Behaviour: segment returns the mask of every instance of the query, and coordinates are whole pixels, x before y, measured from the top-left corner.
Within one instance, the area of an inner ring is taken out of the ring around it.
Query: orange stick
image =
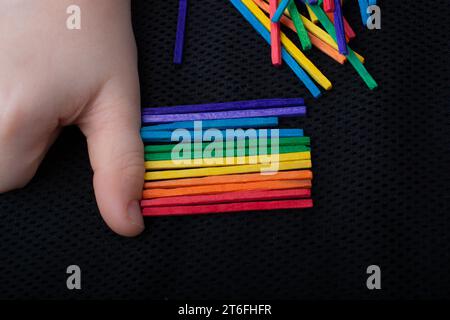
[[[143,191],[143,199],[189,195],[210,194],[214,194],[226,192],[249,190],[268,190],[281,189],[304,188],[311,188],[311,180],[289,180],[285,181],[256,182],[242,183],[224,184],[218,185],[198,186],[178,188],[168,189],[149,189]]]
[[[308,34],[310,38],[311,42],[315,47],[335,60],[339,63],[342,64],[347,60],[345,56],[341,54],[335,49],[308,31]],[[281,23],[296,33],[298,33],[291,19],[284,15],[283,15],[280,20]],[[267,13],[269,13],[269,7],[267,3],[260,0],[255,2],[261,9]]]
[[[163,180],[151,182],[147,182],[143,185],[145,189],[156,188],[175,188],[195,186],[215,185],[235,183],[260,182],[265,181],[288,180],[310,180],[313,178],[312,171],[308,170],[291,170],[293,171],[278,172],[272,175],[261,175],[261,173],[239,174],[216,176],[212,176],[197,178],[189,178],[169,180]]]
[[[346,60],[347,60],[345,56],[341,54],[336,50],[318,38],[314,35],[308,32],[311,42],[315,47],[336,61],[341,64],[344,64]]]

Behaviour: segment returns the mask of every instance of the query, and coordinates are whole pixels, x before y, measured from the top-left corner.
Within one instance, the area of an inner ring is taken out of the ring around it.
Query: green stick
[[[310,145],[310,138],[305,136],[303,137],[291,137],[279,138],[279,145]],[[145,153],[158,153],[171,152],[173,148],[177,143],[172,144],[152,145],[145,146]],[[250,140],[246,139],[245,146],[248,147],[250,143],[250,141],[256,145],[258,145],[258,140],[254,141],[254,139]],[[202,142],[202,150],[211,143],[209,142]],[[267,138],[267,145],[270,146],[271,142],[271,138]],[[237,143],[235,143],[236,148]],[[222,142],[225,143],[226,141]],[[193,145],[192,148],[193,150]]]
[[[298,152],[310,151],[309,147],[302,145],[284,145],[279,147],[278,153],[280,154]],[[172,152],[165,152],[163,153],[149,153],[145,154],[145,160],[148,161],[171,160],[172,160]],[[268,149],[264,152],[258,152],[255,154],[259,155],[270,154],[270,148],[266,148]],[[191,151],[190,159],[199,158],[196,153]],[[250,148],[245,148],[245,156],[248,156],[250,152]],[[220,157],[225,157],[227,152],[223,149],[223,155]],[[234,156],[238,156],[237,153],[237,149],[235,149]],[[214,153],[211,157],[215,157]],[[254,153],[250,154],[254,156]]]
[[[312,46],[308,33],[303,23],[295,3],[295,1],[291,1],[288,6],[288,10],[291,17],[299,38],[300,40],[301,45],[304,51],[310,50]]]

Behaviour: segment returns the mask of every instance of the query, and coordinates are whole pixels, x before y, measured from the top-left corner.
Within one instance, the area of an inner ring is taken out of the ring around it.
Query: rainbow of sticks
[[[311,190],[312,181],[310,139],[304,136],[302,129],[278,129],[278,119],[282,117],[305,116],[306,108],[303,99],[266,99],[258,100],[150,108],[144,109],[142,118],[144,125],[141,133],[145,146],[146,173],[142,204],[144,216],[181,215],[260,210],[306,208],[312,207]],[[333,86],[326,77],[303,53],[315,47],[339,63],[349,62],[370,89],[376,88],[377,84],[364,66],[364,58],[349,47],[348,42],[357,36],[342,13],[342,0],[229,0],[234,6],[271,47],[271,60],[273,65],[281,66],[284,60],[315,98],[321,96],[321,89],[330,90]],[[182,63],[183,48],[187,11],[187,0],[180,0],[174,56],[174,64]],[[218,145],[217,136],[228,136],[229,129],[253,130],[253,136],[245,136],[236,142],[234,138]],[[363,24],[368,22],[368,7],[377,3],[373,0],[358,0]],[[287,27],[297,34],[301,49],[281,31],[281,26]],[[298,5],[305,6],[308,17],[301,14]],[[183,142],[173,143],[174,135]]]
[[[285,209],[309,208],[313,206],[310,189],[312,180],[310,142],[309,137],[303,136],[303,129],[278,129],[279,117],[303,116],[307,113],[304,100],[300,98],[289,99],[269,99],[151,108],[144,108],[142,118],[144,125],[140,133],[145,144],[145,182],[142,202],[143,216],[164,216]],[[236,137],[236,132],[246,133]],[[226,137],[221,141],[216,137]]]
[[[302,53],[310,50],[313,46],[342,65],[348,60],[363,81],[371,90],[376,88],[377,84],[364,65],[365,60],[361,55],[351,49],[347,43],[357,35],[343,15],[342,8],[342,0],[304,0],[300,1],[290,0],[229,0],[240,13],[271,47],[271,60],[273,65],[280,66],[283,60],[312,94],[316,98],[321,95],[320,87],[326,90],[330,90],[332,85],[325,75]],[[174,63],[181,63],[187,8],[187,0],[180,0],[175,49],[174,54]],[[367,25],[369,6],[376,4],[376,0],[358,0],[363,24]],[[288,28],[297,34],[301,49],[281,30],[281,26]],[[309,17],[302,15],[299,11],[299,5],[305,6]]]

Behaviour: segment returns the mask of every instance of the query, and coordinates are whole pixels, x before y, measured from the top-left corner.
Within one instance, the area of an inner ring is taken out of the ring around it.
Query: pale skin
[[[142,194],[144,167],[143,146],[140,137],[140,99],[136,47],[131,24],[130,0],[0,0],[0,193],[23,187],[32,179],[49,148],[65,125],[78,125],[87,139],[89,155],[94,174],[93,182],[99,211],[107,225],[118,234],[125,236],[135,236],[143,231],[144,225],[138,202]],[[67,14],[65,9],[74,3],[81,8],[81,30],[68,30],[66,26]]]

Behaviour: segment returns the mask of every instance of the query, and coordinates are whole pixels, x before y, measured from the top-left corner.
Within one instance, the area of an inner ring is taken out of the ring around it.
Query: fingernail
[[[128,208],[128,216],[131,222],[131,224],[136,225],[142,228],[145,228],[143,217],[141,211],[140,205],[138,200],[134,200],[129,203]]]

